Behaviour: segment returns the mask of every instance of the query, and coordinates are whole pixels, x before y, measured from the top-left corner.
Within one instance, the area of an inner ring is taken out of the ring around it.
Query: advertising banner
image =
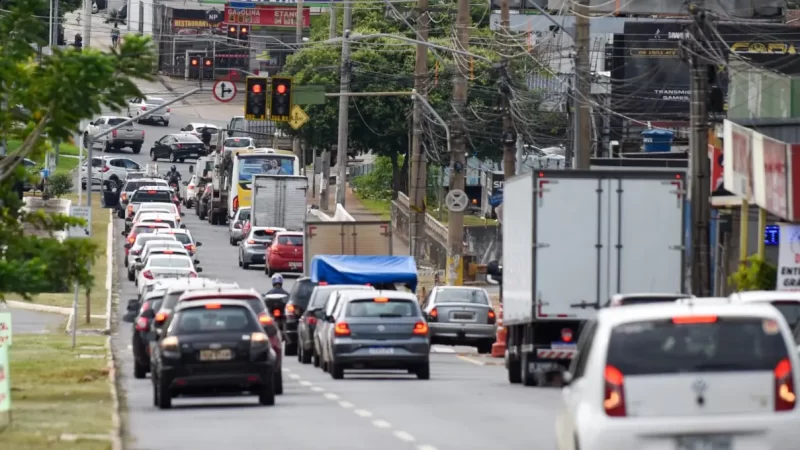
[[[780,229],[779,258],[776,290],[783,291],[800,291],[800,225],[781,224]]]
[[[742,199],[746,199],[754,204],[754,190],[753,186],[754,178],[753,171],[754,167],[753,148],[753,131],[747,128],[738,125],[725,119],[723,136],[724,166],[724,185],[727,190]]]
[[[786,161],[787,163],[786,169],[787,177],[787,200],[788,216],[786,219],[792,222],[800,222],[800,144],[791,144],[788,149]]]
[[[225,6],[224,17],[225,24],[236,24],[256,26],[277,27],[296,28],[297,12],[295,8],[279,5],[257,4],[230,4]],[[303,8],[303,27],[310,27],[310,8]]]
[[[761,159],[762,170],[756,172],[756,203],[770,213],[784,219],[788,219],[788,191],[787,166],[786,162],[788,147],[786,143],[762,135],[760,142],[760,148],[756,147],[755,152],[756,160]]]
[[[12,345],[12,320],[11,313],[0,313],[0,347]]]
[[[10,383],[9,362],[9,345],[2,345],[0,348],[0,413],[8,413],[11,408]]]

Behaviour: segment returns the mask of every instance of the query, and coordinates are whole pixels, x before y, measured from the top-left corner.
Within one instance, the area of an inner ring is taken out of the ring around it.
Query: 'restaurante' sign
[[[236,6],[226,5],[224,15],[225,23],[230,24],[239,24],[257,26],[282,27],[296,27],[297,13],[296,8],[292,7],[257,4],[232,4]],[[303,27],[310,27],[310,9],[304,7],[302,21]]]

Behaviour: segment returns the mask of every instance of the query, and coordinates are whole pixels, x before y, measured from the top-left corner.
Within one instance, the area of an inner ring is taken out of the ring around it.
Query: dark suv
[[[294,284],[289,296],[285,310],[284,336],[285,342],[284,354],[288,356],[293,356],[297,355],[298,349],[298,323],[300,318],[307,308],[312,293],[317,283],[312,282],[309,277],[300,277]]]

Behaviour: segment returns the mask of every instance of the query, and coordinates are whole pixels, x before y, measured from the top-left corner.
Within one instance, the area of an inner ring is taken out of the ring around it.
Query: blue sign
[[[490,205],[495,208],[499,206],[503,203],[503,197],[502,190],[500,193],[494,194],[490,196],[488,200]]]
[[[764,238],[765,242],[765,245],[770,246],[775,246],[779,245],[780,237],[780,226],[776,225],[768,225],[765,229],[765,234]]]

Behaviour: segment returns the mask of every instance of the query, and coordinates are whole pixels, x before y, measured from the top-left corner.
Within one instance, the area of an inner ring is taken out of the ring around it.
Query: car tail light
[[[491,308],[488,312],[488,321],[487,319],[488,324],[495,324],[496,322],[496,314]]]
[[[175,146],[179,149],[180,149],[182,148],[182,144],[178,144]]]
[[[295,315],[296,309],[296,307],[292,304],[288,304],[287,306],[286,304],[285,311],[287,316],[292,315],[292,316]]]
[[[251,334],[251,338],[250,339],[251,343],[261,344],[265,344],[270,341],[269,340],[266,334],[262,332],[255,332]]]
[[[615,366],[607,365],[604,371],[604,379],[605,383],[603,404],[606,414],[611,417],[622,417],[626,416],[624,393],[624,376]]]
[[[187,185],[187,189],[192,190],[195,188],[195,185],[190,183],[191,184]]]
[[[336,323],[334,330],[336,336],[349,336],[351,335],[351,331],[348,324],[344,322],[338,322],[340,323]]]
[[[774,369],[775,383],[775,411],[789,411],[794,409],[796,401],[796,396],[794,389],[793,373],[791,363],[789,359],[785,358],[778,363]]]
[[[129,252],[133,255],[138,255],[142,252],[139,250],[132,250]]]
[[[166,110],[167,113],[170,113],[171,111],[170,107],[169,109],[168,107]]]
[[[568,343],[572,342],[573,338],[573,334],[572,330],[568,328],[565,328],[561,330],[561,337],[563,342],[567,342]]]
[[[112,137],[115,138],[117,137],[117,134],[118,130],[113,130],[112,133]]]
[[[429,330],[428,325],[424,322],[417,322],[414,326],[413,330],[413,334],[416,335],[427,335]]]
[[[179,343],[178,338],[174,336],[170,336],[163,339],[160,345],[163,351],[171,351],[175,352],[179,351]]]
[[[277,318],[277,317],[281,317],[282,314],[281,313],[280,309],[275,309],[272,311],[272,315]]]
[[[136,235],[135,234],[131,234],[127,239],[127,242],[131,244],[133,244],[134,243],[136,239]]]
[[[161,324],[162,324],[168,319],[169,315],[168,313],[164,312],[159,312],[155,317],[154,319],[156,323]]]
[[[136,322],[135,329],[138,331],[148,331],[148,319],[144,317],[139,317]]]
[[[428,321],[430,322],[434,322],[438,320],[438,312],[437,308],[433,308],[428,314]]]
[[[307,324],[310,325],[316,325],[318,321],[316,317],[312,316],[308,316],[306,319]]]
[[[249,239],[247,242],[247,244],[251,244],[251,245],[256,243],[256,241],[252,239]]]
[[[107,165],[105,165],[102,169],[101,171],[104,173],[109,171],[110,169],[111,168]]]
[[[147,111],[147,107],[145,106],[141,106],[141,110],[143,111]]]
[[[123,192],[121,195],[121,197],[122,201],[126,201],[127,199],[127,194]]]
[[[325,281],[321,281],[317,284],[320,286],[325,286],[329,284]]]
[[[234,229],[241,229],[241,223],[238,223],[238,222],[234,224]]]
[[[147,270],[142,273],[142,274],[146,279],[150,279],[150,280],[154,279],[152,272],[149,270]]]
[[[258,315],[259,321],[260,325],[269,325],[273,323],[273,319],[266,313],[262,313]]]
[[[235,211],[239,209],[239,199],[237,195],[233,200],[233,210]]]
[[[184,247],[190,252],[195,252],[196,250],[196,246],[192,244],[188,244]]]
[[[198,274],[195,272],[190,272],[189,275],[189,277],[193,278],[197,278]]]

